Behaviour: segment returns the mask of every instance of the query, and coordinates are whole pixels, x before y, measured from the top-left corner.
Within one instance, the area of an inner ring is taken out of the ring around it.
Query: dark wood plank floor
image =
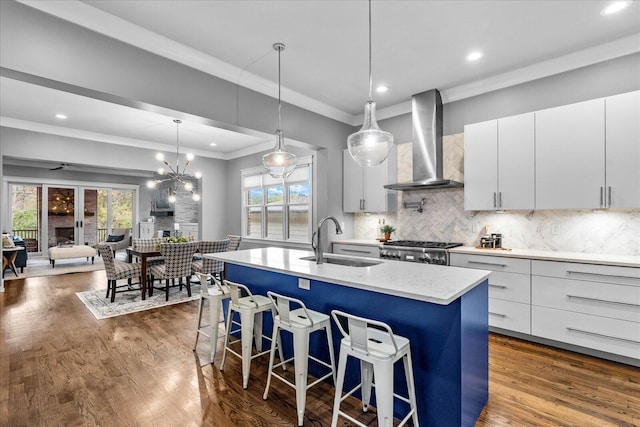
[[[267,358],[254,361],[248,389],[242,390],[239,359],[229,358],[224,373],[208,364],[207,341],[203,339],[196,353],[192,353],[198,301],[97,321],[74,294],[79,291],[106,288],[104,271],[5,282],[6,292],[0,295],[0,426],[129,426],[296,426],[295,400],[293,390],[274,380],[267,402],[262,399],[266,374]],[[492,334],[490,338],[490,399],[476,426],[640,426],[640,369]],[[324,384],[308,392],[305,426],[330,426],[333,387]],[[374,412],[364,415],[364,422],[375,425]]]

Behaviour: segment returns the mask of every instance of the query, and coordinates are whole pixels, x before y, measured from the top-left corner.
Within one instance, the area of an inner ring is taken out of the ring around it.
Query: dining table
[[[4,277],[4,273],[5,269],[10,268],[17,277],[18,275],[17,269],[15,265],[15,260],[19,250],[26,250],[26,248],[22,246],[16,246],[12,247],[2,247],[2,277]]]
[[[134,256],[139,257],[141,261],[141,270],[145,276],[143,283],[141,283],[142,299],[145,299],[148,281],[148,269],[147,271],[148,258],[162,256],[160,249],[154,249],[150,250],[146,249],[138,249],[130,247],[125,250],[127,250],[127,262],[131,263]],[[150,283],[149,286],[153,286]]]

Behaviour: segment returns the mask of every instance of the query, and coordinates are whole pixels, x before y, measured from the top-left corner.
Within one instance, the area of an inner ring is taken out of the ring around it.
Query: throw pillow
[[[116,242],[121,241],[124,239],[124,235],[109,235],[106,241],[107,242]]]

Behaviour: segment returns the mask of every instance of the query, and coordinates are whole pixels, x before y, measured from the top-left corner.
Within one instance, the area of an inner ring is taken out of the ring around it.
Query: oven
[[[383,259],[389,259],[410,262],[418,262],[427,264],[444,265],[449,265],[449,249],[464,245],[461,243],[403,240],[385,242],[380,247],[380,252],[379,257]]]

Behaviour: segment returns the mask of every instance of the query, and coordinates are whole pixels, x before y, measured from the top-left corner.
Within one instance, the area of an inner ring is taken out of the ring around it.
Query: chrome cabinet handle
[[[637,304],[619,301],[602,299],[587,297],[576,295],[567,294],[568,299],[575,299],[585,301],[595,302],[602,303],[618,305],[634,307],[640,307],[640,304]]]
[[[507,315],[499,313],[489,312],[488,314],[492,316],[503,318],[506,318],[507,316]]]
[[[507,265],[505,264],[492,263],[488,262],[484,262],[478,261],[468,260],[468,263],[473,264],[485,265],[489,266],[502,267],[507,267]]]
[[[608,206],[611,207],[612,199],[612,188],[610,185],[608,188]]]
[[[497,206],[497,194],[495,191],[493,194],[493,207],[496,208]]]
[[[604,205],[604,187],[601,186],[600,189],[600,207],[603,207]]]
[[[566,330],[570,332],[574,332],[592,336],[610,339],[636,344],[640,344],[640,341],[624,338],[598,333],[570,327],[566,327]]]
[[[507,289],[507,286],[501,285],[489,284],[489,288],[490,287],[498,289]]]
[[[615,275],[600,273],[596,273],[580,271],[567,270],[567,274],[578,274],[592,276],[598,276],[608,278],[618,278],[625,279],[640,280],[640,277],[627,276],[621,275]]]
[[[371,252],[363,250],[345,249],[340,249],[340,252],[358,253],[365,254],[371,254]]]
[[[366,199],[362,199],[362,209],[364,212],[365,208]]]
[[[502,192],[498,192],[498,207],[502,208]]]

